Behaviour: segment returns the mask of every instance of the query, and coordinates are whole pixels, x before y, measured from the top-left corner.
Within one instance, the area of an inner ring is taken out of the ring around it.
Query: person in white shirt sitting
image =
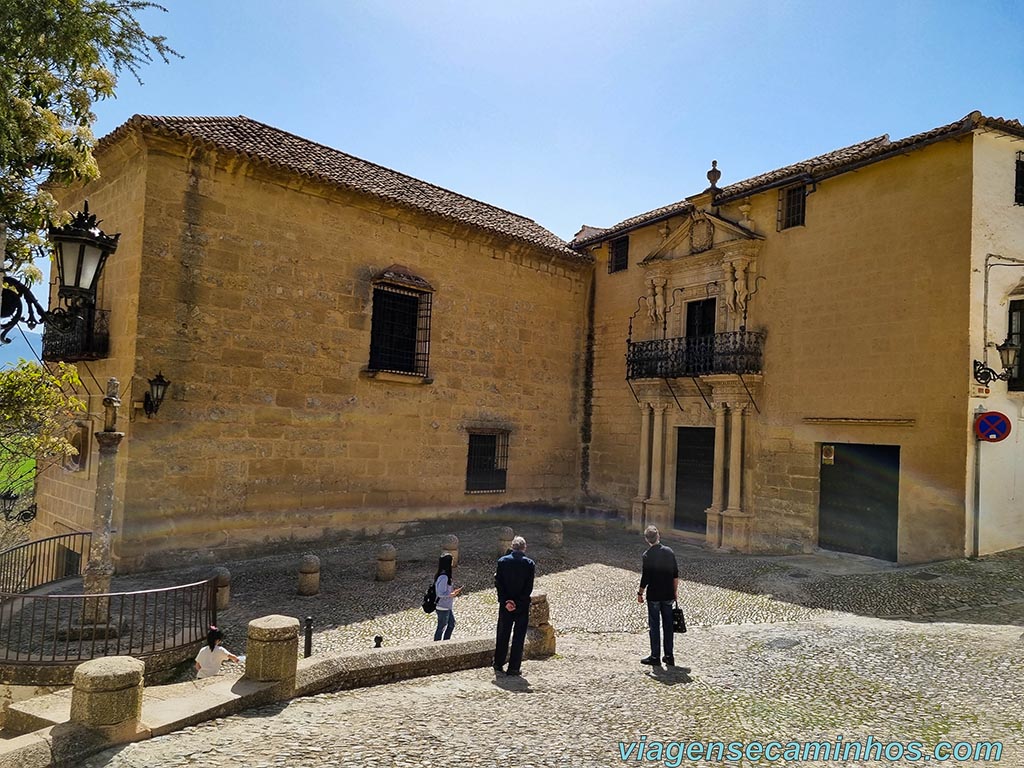
[[[212,625],[207,636],[207,645],[200,650],[195,660],[195,664],[197,672],[197,679],[219,675],[222,662],[228,660],[239,663],[239,658],[222,646],[223,632]]]

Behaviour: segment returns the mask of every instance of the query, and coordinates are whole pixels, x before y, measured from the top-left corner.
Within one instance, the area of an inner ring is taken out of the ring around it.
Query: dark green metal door
[[[706,533],[706,511],[712,502],[715,429],[711,428],[681,427],[678,431],[675,496],[674,528],[701,533]]]
[[[863,555],[896,562],[898,553],[898,507],[900,450],[899,446],[856,444],[823,444],[819,451],[820,469],[819,546],[826,549]]]

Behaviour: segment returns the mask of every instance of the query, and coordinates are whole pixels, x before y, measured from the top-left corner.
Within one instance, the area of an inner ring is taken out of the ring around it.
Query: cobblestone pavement
[[[831,556],[771,558],[729,557],[672,542],[679,556],[690,632],[679,640],[676,670],[652,672],[636,663],[646,652],[646,611],[634,601],[642,543],[636,535],[566,525],[564,550],[544,548],[541,528],[521,527],[539,567],[538,589],[548,592],[560,650],[555,659],[527,664],[524,682],[477,670],[301,699],[252,711],[97,755],[86,766],[252,766],[256,768],[295,766],[612,766],[620,764],[618,741],[719,739],[724,741],[857,739],[945,741],[1000,740],[1004,750],[1000,765],[1024,767],[1024,552],[902,569],[858,558]],[[315,651],[370,647],[373,633],[383,634],[387,645],[432,633],[434,621],[417,607],[432,574],[440,534],[436,533],[398,541],[400,578],[384,584],[371,581],[373,545],[354,543],[322,553],[322,594],[309,599],[294,596],[298,554],[228,565],[233,575],[233,604],[220,621],[230,629],[228,647],[240,652],[248,618],[273,613],[316,617]],[[460,532],[462,562],[455,577],[469,592],[456,603],[457,636],[491,632],[496,608],[492,583],[497,528],[483,526]],[[126,584],[206,574],[195,570],[122,581]]]

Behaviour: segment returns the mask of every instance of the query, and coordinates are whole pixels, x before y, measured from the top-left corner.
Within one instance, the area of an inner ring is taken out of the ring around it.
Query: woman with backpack
[[[453,556],[449,553],[445,553],[439,558],[437,571],[434,585],[437,598],[436,608],[437,620],[437,628],[434,635],[434,640],[437,641],[450,639],[456,622],[453,610],[453,598],[462,593],[462,587],[453,588],[452,570],[453,566]]]

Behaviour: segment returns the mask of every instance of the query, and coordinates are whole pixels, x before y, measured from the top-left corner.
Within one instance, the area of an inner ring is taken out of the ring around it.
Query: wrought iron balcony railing
[[[48,323],[43,334],[42,355],[44,362],[73,362],[106,358],[109,350],[109,311],[96,309],[91,311],[91,316],[78,316],[70,317],[66,328],[55,324]]]
[[[696,337],[680,337],[628,343],[627,360],[627,379],[662,378],[673,378],[732,373],[737,374],[751,374],[760,373],[762,369],[764,334],[750,331],[739,331]]]

